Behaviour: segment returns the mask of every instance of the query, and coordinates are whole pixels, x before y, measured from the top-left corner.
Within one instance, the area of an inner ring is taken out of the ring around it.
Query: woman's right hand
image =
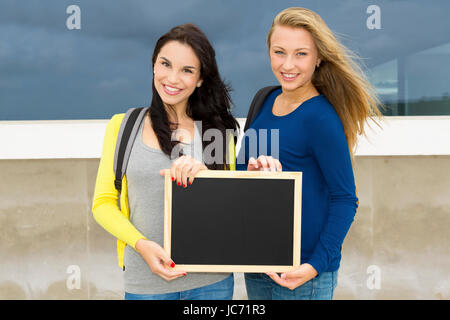
[[[281,172],[282,170],[282,166],[279,160],[269,156],[260,155],[256,160],[252,157],[250,157],[248,164],[247,170],[250,171],[264,171]]]
[[[183,271],[176,271],[172,269],[175,265],[171,258],[167,254],[161,246],[156,243],[156,242],[144,239],[139,239],[135,245],[137,252],[141,255],[152,271],[155,274],[159,276],[167,281],[171,281],[182,276],[186,276],[186,273]]]

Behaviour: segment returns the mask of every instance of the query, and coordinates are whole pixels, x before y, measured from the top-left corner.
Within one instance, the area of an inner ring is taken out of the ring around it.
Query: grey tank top
[[[159,170],[171,168],[172,160],[160,150],[148,146],[142,141],[143,122],[142,120],[132,148],[127,168],[128,199],[130,211],[130,221],[146,238],[157,243],[162,247],[164,242],[164,177],[160,175]],[[138,252],[131,247],[126,245],[124,255],[124,288],[126,292],[137,294],[158,294],[182,291],[205,286],[225,279],[230,273],[188,273],[184,276],[169,282],[154,274]],[[192,156],[202,162],[202,147],[201,136],[196,125],[194,137],[190,144],[183,144],[183,152]]]

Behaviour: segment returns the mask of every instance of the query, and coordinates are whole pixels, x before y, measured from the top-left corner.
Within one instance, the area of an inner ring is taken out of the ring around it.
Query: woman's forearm
[[[107,231],[115,237],[121,240],[132,247],[136,250],[136,242],[140,239],[145,238],[125,216],[121,213],[116,205],[107,203],[104,203],[93,208],[93,214],[96,221]]]

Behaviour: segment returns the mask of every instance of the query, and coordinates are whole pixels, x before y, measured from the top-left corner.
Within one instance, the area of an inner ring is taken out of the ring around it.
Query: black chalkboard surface
[[[175,263],[177,269],[193,272],[283,272],[291,270],[300,265],[301,172],[261,172],[205,170],[198,173],[193,184],[185,188],[176,185],[170,178],[170,171],[166,171],[165,188],[165,226],[164,247]]]

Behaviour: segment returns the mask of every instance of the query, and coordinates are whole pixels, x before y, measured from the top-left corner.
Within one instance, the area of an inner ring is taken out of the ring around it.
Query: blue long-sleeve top
[[[339,268],[341,257],[341,247],[345,237],[352,223],[358,206],[352,165],[349,150],[342,123],[334,108],[323,95],[316,96],[304,102],[292,112],[284,116],[275,116],[272,111],[275,99],[281,92],[281,88],[272,92],[265,100],[259,112],[245,133],[237,160],[236,170],[246,170],[249,157],[256,158],[260,155],[272,156],[281,162],[283,171],[302,171],[301,230],[301,263],[310,263],[319,274],[325,271],[334,271]],[[276,143],[277,138],[279,146],[277,153]],[[266,142],[268,148],[263,148]]]

